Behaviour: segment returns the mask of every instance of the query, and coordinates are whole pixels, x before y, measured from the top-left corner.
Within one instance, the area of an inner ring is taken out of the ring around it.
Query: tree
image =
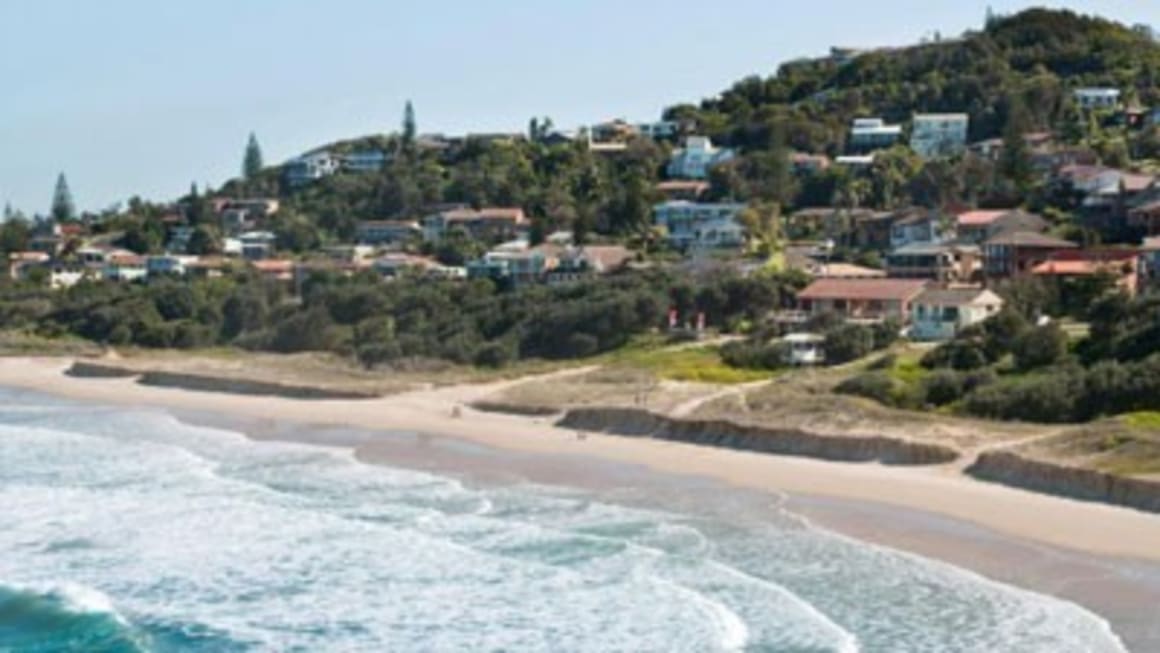
[[[251,133],[246,147],[243,164],[243,178],[248,181],[254,180],[261,172],[264,167],[262,152],[255,134]]]
[[[1034,172],[1025,136],[1028,129],[1029,119],[1022,99],[1013,94],[1008,100],[1007,115],[1003,133],[1003,145],[998,166],[1001,176],[1011,183],[1020,196],[1024,196],[1030,189],[1034,176]]]
[[[738,220],[745,228],[751,250],[760,256],[769,258],[781,250],[781,225],[780,208],[778,204],[770,202],[763,202],[749,206],[738,214]]]
[[[1055,322],[1043,326],[1029,329],[1014,340],[1012,349],[1016,365],[1022,372],[1052,365],[1063,359],[1068,350],[1068,337]]]
[[[402,143],[404,150],[409,151],[413,150],[417,136],[417,126],[415,112],[411,101],[409,100],[405,103],[402,133]]]
[[[51,216],[57,222],[66,222],[74,219],[76,211],[75,206],[67,180],[63,172],[58,177],[55,187],[51,209]]]
[[[216,229],[209,225],[202,224],[196,227],[190,237],[187,247],[187,253],[192,255],[203,256],[220,254],[222,250],[222,243],[219,235]]]

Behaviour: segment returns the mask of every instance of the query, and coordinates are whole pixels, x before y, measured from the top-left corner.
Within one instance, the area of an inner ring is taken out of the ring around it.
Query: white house
[[[694,179],[706,179],[710,170],[714,167],[732,160],[736,155],[733,149],[715,147],[708,137],[696,136],[689,136],[685,142],[685,146],[674,151],[667,168],[669,178]]]
[[[669,243],[679,249],[694,247],[740,247],[744,242],[744,229],[737,221],[737,217],[746,205],[738,203],[696,203],[685,201],[671,201],[654,206],[654,221],[656,225],[666,229]]]
[[[848,150],[859,152],[865,152],[892,147],[901,139],[903,130],[901,125],[889,125],[881,118],[858,118],[853,121],[849,135]]]
[[[999,312],[1003,306],[1004,300],[992,291],[980,288],[944,288],[926,290],[911,302],[911,336],[913,340],[928,341],[943,341],[952,339],[963,329],[983,321]]]
[[[327,151],[323,150],[304,155],[287,163],[284,168],[285,181],[292,187],[300,187],[337,173],[342,168],[342,160]]]
[[[966,150],[969,124],[969,116],[963,112],[955,114],[916,114],[913,119],[910,147],[921,157],[927,159],[958,155]]]
[[[118,254],[109,257],[104,266],[103,273],[104,278],[109,281],[131,282],[144,279],[147,275],[146,261],[144,257],[132,254]]]
[[[1114,88],[1080,88],[1075,90],[1073,96],[1079,106],[1084,110],[1107,109],[1114,109],[1120,106],[1121,94],[1121,90]]]

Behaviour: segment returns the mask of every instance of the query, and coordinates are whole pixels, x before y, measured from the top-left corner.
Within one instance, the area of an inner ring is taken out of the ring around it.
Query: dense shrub
[[[739,341],[726,344],[721,347],[720,352],[723,361],[729,366],[742,369],[765,370],[776,370],[784,367],[788,364],[789,346],[782,342],[764,343],[750,341]]]
[[[1070,368],[1052,369],[1050,374],[1037,375],[1031,378],[1004,381],[983,387],[969,394],[964,401],[964,410],[971,415],[996,419],[1029,421],[1049,423],[1064,423],[1078,420],[1081,413],[1078,406],[1085,398],[1084,376],[1082,370]]]
[[[922,390],[925,403],[934,406],[942,406],[956,402],[964,396],[966,389],[965,376],[953,371],[941,370],[931,374],[924,379]]]
[[[860,359],[870,354],[875,348],[874,330],[863,326],[852,324],[848,324],[835,328],[826,334],[824,346],[827,364],[838,365]]]
[[[1047,325],[1027,330],[1018,336],[1012,344],[1012,351],[1014,355],[1016,366],[1023,371],[1028,371],[1053,365],[1060,361],[1067,355],[1068,347],[1068,337],[1055,322]]]
[[[976,370],[985,367],[988,363],[986,351],[979,341],[959,339],[951,341],[933,349],[923,356],[919,364],[928,369],[948,368],[963,371]]]

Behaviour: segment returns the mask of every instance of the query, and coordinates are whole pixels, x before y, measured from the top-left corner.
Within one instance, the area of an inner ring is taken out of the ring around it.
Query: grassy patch
[[[1160,430],[1160,412],[1156,411],[1143,411],[1124,415],[1120,418],[1125,425],[1133,428],[1155,430]]]
[[[765,371],[744,370],[730,367],[722,361],[717,347],[699,346],[676,348],[648,348],[637,345],[631,345],[605,357],[610,365],[646,370],[665,380],[722,384],[741,384],[772,378],[776,373]]]

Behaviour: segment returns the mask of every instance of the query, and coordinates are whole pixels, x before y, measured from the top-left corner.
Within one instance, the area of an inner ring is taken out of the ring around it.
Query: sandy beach
[[[578,433],[554,427],[549,419],[483,413],[469,409],[466,404],[499,391],[517,381],[426,390],[367,401],[305,401],[266,397],[209,393],[141,386],[130,379],[81,379],[64,375],[72,361],[62,359],[15,358],[0,360],[0,385],[93,402],[184,410],[242,418],[374,430],[404,431],[452,437],[501,449],[538,454],[569,454],[646,467],[663,473],[709,478],[743,488],[896,506],[968,522],[1004,535],[1085,553],[1160,561],[1160,516],[1133,510],[1048,496],[973,480],[949,468],[910,468],[828,462],[734,451],[644,439]],[[380,444],[370,441],[356,447],[363,460],[375,461]]]

